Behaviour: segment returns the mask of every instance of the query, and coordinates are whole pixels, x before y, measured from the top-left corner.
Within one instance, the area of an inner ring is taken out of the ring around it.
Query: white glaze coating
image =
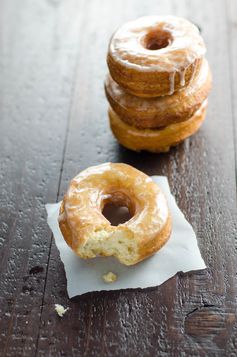
[[[170,86],[169,95],[172,95],[174,93],[175,83],[175,76],[176,72],[170,72],[169,77],[169,82]]]
[[[173,94],[173,96],[164,96],[152,98],[140,98],[130,94],[127,92],[120,86],[109,76],[106,78],[105,85],[108,92],[115,102],[125,109],[128,108],[137,112],[146,112],[149,108],[149,111],[153,110],[155,113],[158,109],[164,111],[170,106],[174,106],[175,102],[180,101],[180,94],[184,94],[185,99],[193,96],[195,92],[199,91],[204,85],[207,79],[209,71],[210,71],[208,63],[206,59],[203,59],[201,67],[199,72],[196,77],[194,76],[192,81],[188,86]],[[172,73],[169,75],[172,77]]]
[[[203,57],[206,51],[205,45],[197,27],[185,19],[173,16],[146,16],[125,24],[116,31],[112,37],[109,46],[109,53],[115,61],[119,62],[124,66],[132,68],[141,71],[149,71],[168,72],[170,73],[177,72],[181,73],[186,70],[189,65],[193,64],[196,59]],[[143,40],[146,35],[157,30],[164,31],[170,34],[171,39],[167,47],[156,50],[147,49],[144,45]],[[184,83],[184,74],[181,74],[181,82]],[[173,87],[172,76],[170,93]]]

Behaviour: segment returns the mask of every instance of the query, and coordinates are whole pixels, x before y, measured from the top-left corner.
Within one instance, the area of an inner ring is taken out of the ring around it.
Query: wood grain
[[[0,136],[0,184],[0,356],[232,356],[236,356],[237,346],[236,221],[236,194],[234,128],[236,109],[235,59],[236,55],[236,24],[234,0],[225,2],[221,0],[200,2],[199,0],[148,1],[70,0],[22,0],[21,4],[13,0],[0,2]],[[67,295],[64,269],[46,223],[44,204],[61,198],[71,178],[83,168],[106,161],[126,162],[147,173],[167,175],[177,202],[196,231],[201,252],[208,266],[208,270],[184,274],[180,273],[159,287],[150,289],[92,293],[69,300]],[[122,23],[142,14],[169,13],[186,17],[200,26],[208,48],[208,57],[213,73],[213,90],[209,101],[208,118],[199,133],[167,154],[157,155],[145,153],[137,154],[124,149],[117,144],[108,128],[107,107],[103,89],[103,81],[107,71],[105,57],[110,34]],[[53,310],[55,302],[71,307],[62,320]]]
[[[21,4],[11,1],[1,1],[0,10],[1,17],[0,26],[0,96],[1,100],[0,111],[0,130],[1,134],[0,149],[0,179],[1,183],[0,198],[1,213],[0,258],[0,356],[31,356],[35,354],[40,323],[40,319],[50,245],[50,233],[46,223],[46,217],[44,205],[47,201],[55,201],[57,197],[69,111],[77,57],[79,49],[78,42],[80,22],[77,3],[62,4],[59,8],[56,2],[23,0]]]

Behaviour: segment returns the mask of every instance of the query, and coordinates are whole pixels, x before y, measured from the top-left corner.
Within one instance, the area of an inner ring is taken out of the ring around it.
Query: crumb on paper
[[[112,272],[108,272],[108,273],[103,275],[102,277],[104,281],[104,282],[109,283],[115,282],[117,279],[117,275]]]
[[[63,316],[69,309],[69,307],[68,307],[65,309],[62,305],[58,304],[55,304],[55,311],[57,312],[58,316],[63,317]]]

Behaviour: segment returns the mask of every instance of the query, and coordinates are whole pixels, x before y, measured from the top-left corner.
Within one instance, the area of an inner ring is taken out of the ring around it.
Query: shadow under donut
[[[116,143],[114,150],[115,158],[116,162],[122,162],[130,165],[144,172],[149,175],[163,175],[168,176],[169,167],[171,163],[175,158],[178,150],[180,152],[185,151],[185,147],[184,143],[181,143],[175,147],[171,148],[169,152],[165,153],[152,153],[145,151],[137,152],[124,148],[121,144]]]

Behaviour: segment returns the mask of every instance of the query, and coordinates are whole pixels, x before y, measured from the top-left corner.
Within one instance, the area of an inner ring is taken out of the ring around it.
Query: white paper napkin
[[[121,264],[113,257],[100,257],[92,259],[84,260],[80,258],[69,248],[64,240],[58,225],[58,215],[60,203],[46,205],[48,216],[47,220],[55,239],[56,245],[59,250],[61,259],[64,265],[67,279],[67,287],[69,298],[89,292],[93,291],[110,290],[114,290],[130,288],[143,288],[157,286],[161,284],[173,276],[178,272],[186,272],[196,270],[205,269],[206,266],[201,256],[197,243],[196,236],[191,226],[187,221],[177,205],[174,198],[171,194],[167,178],[162,176],[152,176],[153,181],[157,183],[165,193],[172,216],[173,226],[171,237],[161,250],[151,257],[136,265],[127,267]],[[111,271],[117,275],[117,281],[108,284],[103,281],[102,276]]]

